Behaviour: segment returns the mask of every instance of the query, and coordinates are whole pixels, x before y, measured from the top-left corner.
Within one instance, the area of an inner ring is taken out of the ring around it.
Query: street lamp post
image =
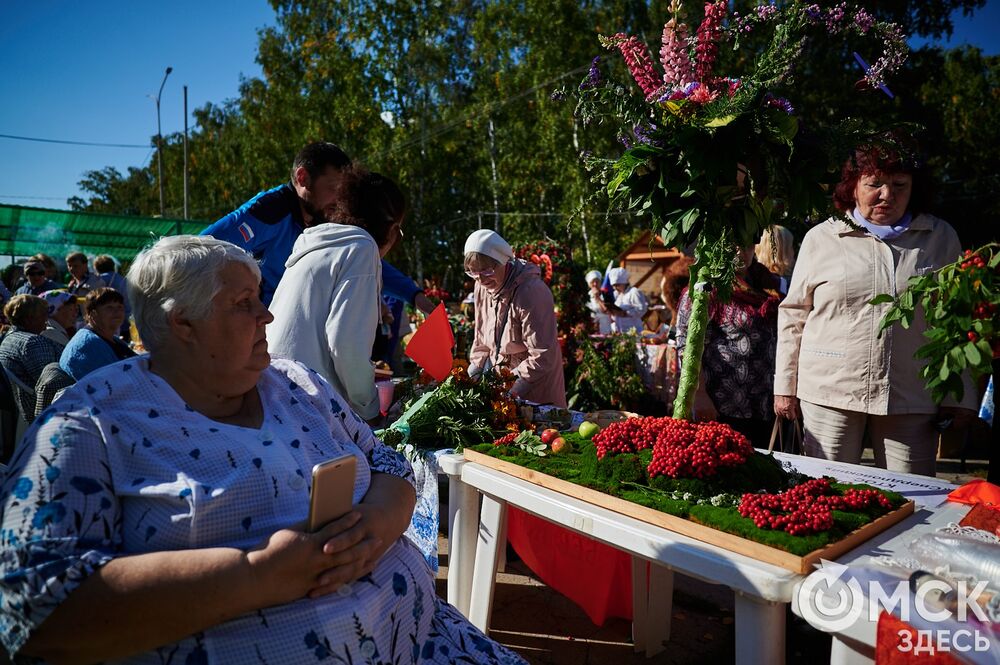
[[[172,67],[167,67],[158,92],[154,99],[156,105],[157,119],[157,166],[158,172],[159,194],[160,214],[161,218],[165,216],[164,191],[164,187],[162,169],[162,142],[160,112],[160,99],[165,82],[172,71]]]

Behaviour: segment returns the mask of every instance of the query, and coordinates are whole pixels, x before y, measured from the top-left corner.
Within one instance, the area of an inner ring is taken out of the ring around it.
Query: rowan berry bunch
[[[652,459],[647,470],[650,479],[663,475],[673,478],[691,478],[704,479],[716,475],[720,469],[743,465],[753,454],[753,449],[748,439],[727,425],[713,421],[697,423],[666,418],[670,422],[661,430],[654,446]]]
[[[519,435],[520,431],[518,430],[509,433],[498,438],[493,441],[493,446],[498,447],[511,445]]]
[[[833,510],[861,510],[875,504],[887,509],[892,507],[891,503],[882,493],[872,489],[848,489],[842,494],[835,493],[826,478],[810,480],[780,494],[744,494],[737,511],[743,516],[752,519],[758,528],[785,531],[791,535],[806,535],[829,530],[834,525]]]

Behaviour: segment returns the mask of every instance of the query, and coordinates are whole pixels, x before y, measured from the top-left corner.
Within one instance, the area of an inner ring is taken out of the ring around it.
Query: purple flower
[[[804,13],[807,18],[813,22],[819,22],[822,18],[822,12],[818,4],[813,4],[804,8]]]
[[[646,145],[660,145],[660,142],[655,139],[650,135],[658,129],[655,124],[649,123],[648,127],[643,125],[636,125],[633,129],[633,133],[638,143]]]
[[[580,84],[579,88],[581,91],[595,88],[601,83],[601,75],[598,67],[600,60],[600,56],[596,56],[593,60],[586,79]]]
[[[686,84],[686,85],[670,88],[657,99],[658,102],[673,101],[687,99],[693,92],[699,88],[701,84],[695,81]]]
[[[561,89],[556,89],[551,93],[550,98],[553,102],[554,101],[560,102],[565,100],[566,96],[565,92]]]
[[[618,133],[617,139],[626,149],[630,149],[632,147],[632,143],[629,137],[623,133]]]
[[[824,19],[827,30],[831,33],[836,33],[843,27],[840,25],[846,14],[846,2],[843,2],[827,11]]]
[[[764,107],[770,107],[777,108],[790,115],[794,114],[794,108],[789,100],[785,98],[776,96],[769,92],[764,96]]]
[[[762,21],[766,21],[774,17],[778,14],[778,10],[776,6],[772,4],[762,5],[764,4],[756,6],[756,11],[758,18]]]
[[[866,34],[871,29],[875,22],[875,19],[868,12],[863,9],[860,9],[855,13],[854,20],[855,25],[862,34]]]

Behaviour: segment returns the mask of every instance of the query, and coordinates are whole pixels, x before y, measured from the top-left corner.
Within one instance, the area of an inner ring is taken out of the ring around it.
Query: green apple
[[[601,428],[595,423],[589,421],[585,421],[580,424],[578,431],[579,435],[584,439],[591,439]]]

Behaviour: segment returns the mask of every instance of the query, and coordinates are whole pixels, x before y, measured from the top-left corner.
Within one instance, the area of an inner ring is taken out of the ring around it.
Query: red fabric
[[[878,621],[875,654],[875,665],[957,665],[961,663],[946,652],[933,650],[929,654],[922,649],[918,655],[913,647],[918,645],[918,638],[916,630],[890,613],[883,611],[880,615]],[[909,639],[905,640],[900,634],[902,632],[909,632]],[[901,650],[908,647],[907,651]]]
[[[964,484],[952,492],[948,496],[948,500],[971,505],[978,504],[978,503],[1000,507],[1000,487],[981,479],[976,479]]]
[[[508,539],[522,561],[547,585],[580,606],[595,625],[600,626],[610,617],[617,617],[632,621],[632,605],[631,556],[624,552],[546,521],[513,507],[508,507]]]
[[[412,359],[435,379],[439,381],[445,380],[451,371],[453,362],[452,349],[454,345],[454,338],[444,305],[442,302],[435,309],[416,330],[406,347],[405,354]]]

